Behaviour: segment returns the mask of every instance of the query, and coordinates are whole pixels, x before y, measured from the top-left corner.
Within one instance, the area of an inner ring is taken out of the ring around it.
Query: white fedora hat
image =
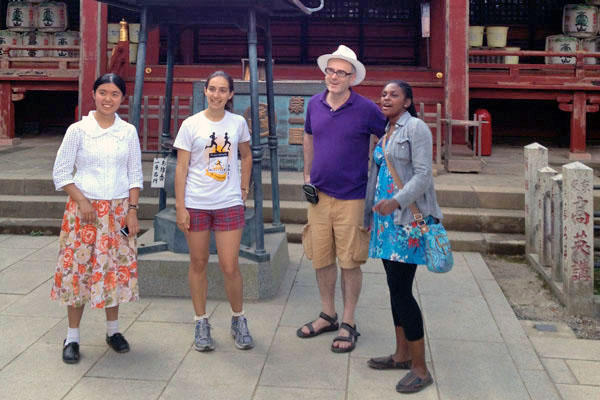
[[[355,86],[361,83],[364,79],[366,75],[366,70],[364,66],[361,62],[357,60],[357,57],[354,51],[348,47],[344,45],[339,45],[338,49],[331,54],[326,54],[322,55],[317,59],[317,63],[322,72],[325,73],[329,59],[340,59],[348,62],[354,66],[355,70],[355,77],[350,86]]]

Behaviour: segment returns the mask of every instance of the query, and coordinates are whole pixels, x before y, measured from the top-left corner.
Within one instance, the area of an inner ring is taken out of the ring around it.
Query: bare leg
[[[362,272],[360,267],[350,269],[342,269],[342,278],[341,283],[344,305],[344,309],[342,321],[352,326],[355,324],[354,317],[356,307],[362,286]],[[334,347],[343,348],[347,348],[351,346],[351,343],[347,342],[341,342],[334,342]],[[349,332],[342,328],[339,332],[339,336],[349,336]]]
[[[68,322],[69,329],[70,328],[79,328],[82,315],[84,310],[84,306],[83,305],[78,307],[72,306],[67,306]]]
[[[401,362],[409,360],[410,356],[408,342],[405,336],[404,329],[401,327],[395,327],[396,339],[396,351],[392,356],[393,360],[397,362]]]
[[[194,309],[196,315],[200,316],[206,314],[207,280],[206,271],[209,255],[209,249],[210,231],[203,231],[199,232],[191,232],[186,236],[190,253],[190,263],[188,276],[192,301]]]
[[[336,313],[335,310],[335,288],[337,277],[337,267],[335,263],[330,265],[316,270],[316,277],[319,289],[322,305],[322,311],[329,316],[334,317]],[[329,326],[329,322],[321,318],[319,318],[312,324],[316,332],[323,328]],[[301,329],[305,334],[309,334],[309,330],[306,326]]]
[[[242,233],[242,229],[231,231],[223,231],[215,232],[216,243],[219,260],[219,264],[224,276],[224,282],[225,290],[233,312],[241,312],[243,309],[243,281],[239,267],[239,252]]]
[[[105,308],[106,318],[107,321],[113,321],[118,320],[118,318],[119,306],[117,305],[118,306],[107,308]]]
[[[425,378],[427,374],[427,367],[425,359],[425,351],[424,338],[414,341],[407,341],[410,354],[412,360],[411,367],[411,371],[421,378]]]

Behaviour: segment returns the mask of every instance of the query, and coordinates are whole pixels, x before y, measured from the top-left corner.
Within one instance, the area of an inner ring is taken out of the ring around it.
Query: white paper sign
[[[425,38],[429,38],[430,36],[430,3],[422,3],[421,6],[421,21],[422,37]]]
[[[166,158],[154,158],[153,165],[151,183],[151,188],[164,188],[166,171]]]

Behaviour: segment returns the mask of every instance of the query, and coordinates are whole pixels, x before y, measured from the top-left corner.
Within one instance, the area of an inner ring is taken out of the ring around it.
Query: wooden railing
[[[2,45],[0,47],[2,54],[0,57],[0,76],[13,76],[17,77],[26,76],[31,76],[69,78],[77,78],[79,75],[79,56],[73,57],[52,56],[34,57],[14,55],[14,51],[42,51],[47,52],[62,51],[78,53],[80,50],[80,46],[20,46]]]

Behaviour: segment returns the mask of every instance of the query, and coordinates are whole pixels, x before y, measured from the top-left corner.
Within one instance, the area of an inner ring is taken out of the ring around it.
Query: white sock
[[[78,343],[80,342],[80,333],[79,328],[72,328],[68,327],[67,332],[67,337],[65,342],[65,346],[66,345],[73,342]]]
[[[196,315],[194,317],[194,321],[197,321],[201,319],[208,319],[208,315],[206,312],[205,314],[200,316]]]
[[[111,321],[107,320],[106,322],[107,328],[107,334],[109,337],[119,332],[118,323],[118,318],[117,320]]]
[[[237,317],[244,316],[245,313],[243,309],[241,312],[233,312],[232,310],[232,315],[233,317]]]

